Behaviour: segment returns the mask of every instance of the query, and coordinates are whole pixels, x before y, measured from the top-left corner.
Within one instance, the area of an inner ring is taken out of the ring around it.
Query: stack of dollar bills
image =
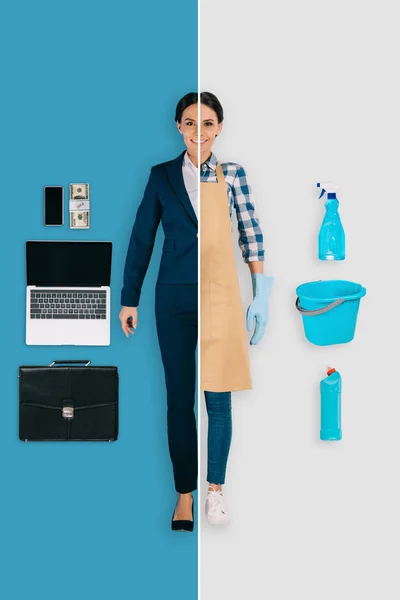
[[[90,226],[90,209],[89,188],[89,184],[85,183],[74,183],[69,185],[70,193],[69,207],[70,213],[70,228],[88,229]]]

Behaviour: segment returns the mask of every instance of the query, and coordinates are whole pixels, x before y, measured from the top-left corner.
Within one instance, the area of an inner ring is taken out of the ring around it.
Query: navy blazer
[[[164,284],[197,284],[198,264],[198,224],[196,215],[185,187],[182,170],[184,151],[175,159],[153,166],[143,197],[137,212],[131,235],[125,264],[123,286],[120,303],[124,306],[138,306],[143,282],[151,257],[157,230],[161,220],[165,236],[157,283]]]

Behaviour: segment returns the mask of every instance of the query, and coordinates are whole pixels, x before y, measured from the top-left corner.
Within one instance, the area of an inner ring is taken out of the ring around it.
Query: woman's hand
[[[136,329],[138,318],[137,311],[137,307],[127,307],[123,306],[120,312],[119,317],[121,324],[122,329],[126,336],[129,337],[129,333],[134,334],[134,330]]]

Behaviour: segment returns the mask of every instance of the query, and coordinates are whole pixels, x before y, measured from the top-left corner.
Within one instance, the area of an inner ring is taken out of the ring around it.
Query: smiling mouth
[[[197,140],[191,139],[192,143],[196,144],[200,144],[200,145],[204,144],[207,140],[203,139]]]

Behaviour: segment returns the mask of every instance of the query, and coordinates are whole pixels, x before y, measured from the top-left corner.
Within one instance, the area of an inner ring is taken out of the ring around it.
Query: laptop
[[[27,281],[26,304],[26,345],[66,345],[105,346],[110,344],[110,287],[112,243],[107,241],[26,241],[26,263]]]

